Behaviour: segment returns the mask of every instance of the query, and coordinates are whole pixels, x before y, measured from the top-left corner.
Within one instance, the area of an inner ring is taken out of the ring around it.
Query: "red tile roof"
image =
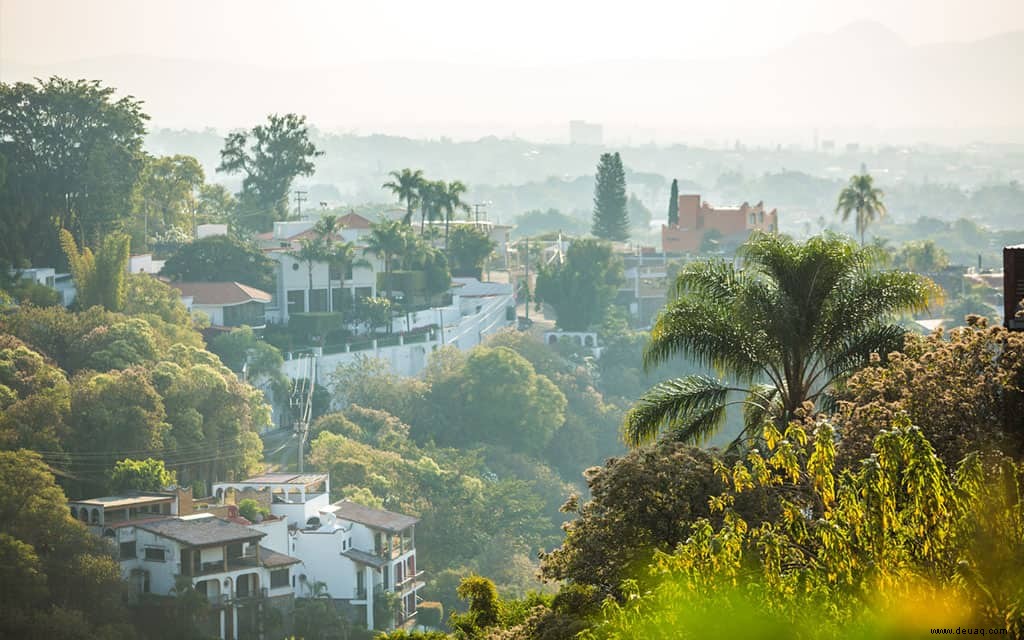
[[[360,215],[353,212],[340,217],[338,220],[339,224],[346,228],[359,229],[370,229],[372,224],[370,220]]]
[[[270,293],[236,282],[176,282],[170,284],[180,291],[182,296],[193,297],[193,304],[210,305],[234,305],[252,301],[268,303],[273,299]]]

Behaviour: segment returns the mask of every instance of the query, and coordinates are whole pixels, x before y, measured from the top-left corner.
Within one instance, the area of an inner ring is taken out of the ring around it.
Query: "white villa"
[[[415,532],[416,518],[343,500],[332,504],[329,497],[330,477],[325,474],[268,473],[236,482],[216,483],[213,487],[217,503],[196,511],[189,491],[143,492],[68,502],[72,515],[87,524],[93,533],[110,541],[119,560],[123,576],[136,594],[173,595],[182,580],[206,595],[212,608],[203,630],[224,640],[258,637],[258,610],[268,606],[290,614],[294,599],[328,595],[337,606],[347,608],[354,621],[364,623],[368,629],[400,626],[414,621],[423,580],[416,561]],[[236,502],[252,497],[271,513],[253,523],[239,516]],[[398,611],[388,619],[380,620],[385,592],[398,595]]]

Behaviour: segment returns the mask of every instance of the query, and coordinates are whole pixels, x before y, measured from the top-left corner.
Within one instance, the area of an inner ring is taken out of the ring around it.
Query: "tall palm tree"
[[[424,231],[425,221],[433,221],[442,217],[442,208],[444,199],[447,189],[444,181],[425,181],[420,187],[418,193],[421,212],[421,227],[420,231],[422,236]]]
[[[862,246],[864,246],[864,234],[868,225],[874,221],[877,216],[880,220],[886,215],[887,211],[883,202],[884,192],[880,189],[873,187],[873,177],[865,172],[859,175],[852,176],[848,184],[842,191],[839,196],[835,212],[841,213],[844,223],[853,212],[856,216],[856,230],[860,237]]]
[[[694,375],[658,383],[644,395],[626,416],[625,435],[634,447],[655,437],[665,427],[680,441],[701,442],[717,432],[724,420],[726,405],[743,405],[745,427],[732,446],[752,441],[768,418],[784,426],[807,401],[824,408],[832,405],[832,393],[850,374],[867,363],[872,353],[887,354],[901,347],[905,332],[890,320],[894,313],[925,309],[940,291],[929,279],[911,273],[877,270],[877,251],[861,248],[833,234],[813,237],[803,244],[775,234],[757,234],[741,248],[742,268],[721,260],[700,261],[684,266],[675,283],[672,300],[658,318],[643,356],[647,370],[680,354],[728,375],[733,384],[705,375]],[[738,391],[745,399],[730,401]]]
[[[402,220],[403,224],[410,225],[414,209],[419,202],[419,190],[426,181],[423,176],[423,171],[418,169],[414,171],[408,168],[399,171],[395,170],[388,173],[394,179],[384,183],[381,188],[390,191],[398,197],[400,203],[404,202],[406,206],[406,214]]]
[[[440,195],[441,208],[444,214],[445,230],[445,252],[448,248],[449,232],[449,226],[450,222],[454,217],[455,212],[460,210],[468,213],[470,210],[470,206],[461,200],[461,196],[466,193],[467,187],[460,181],[456,180],[446,185]]]
[[[371,252],[383,257],[386,277],[386,288],[387,298],[391,300],[391,276],[393,257],[402,255],[405,251],[409,244],[409,238],[403,223],[385,220],[373,225],[371,232],[367,239],[364,254]]]

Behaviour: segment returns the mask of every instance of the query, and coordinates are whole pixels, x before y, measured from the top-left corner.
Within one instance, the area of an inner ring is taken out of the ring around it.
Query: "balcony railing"
[[[396,590],[404,590],[404,587],[424,575],[424,571],[421,570],[413,574],[410,574],[401,581],[396,584]]]

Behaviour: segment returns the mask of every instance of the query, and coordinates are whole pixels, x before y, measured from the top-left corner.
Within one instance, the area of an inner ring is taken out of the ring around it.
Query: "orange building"
[[[766,211],[762,201],[752,206],[745,202],[739,208],[716,208],[701,200],[701,195],[680,195],[678,199],[679,221],[677,225],[662,225],[662,248],[665,253],[681,253],[698,251],[705,234],[712,229],[718,231],[724,239],[744,240],[754,230],[774,232],[778,230],[777,210]]]

